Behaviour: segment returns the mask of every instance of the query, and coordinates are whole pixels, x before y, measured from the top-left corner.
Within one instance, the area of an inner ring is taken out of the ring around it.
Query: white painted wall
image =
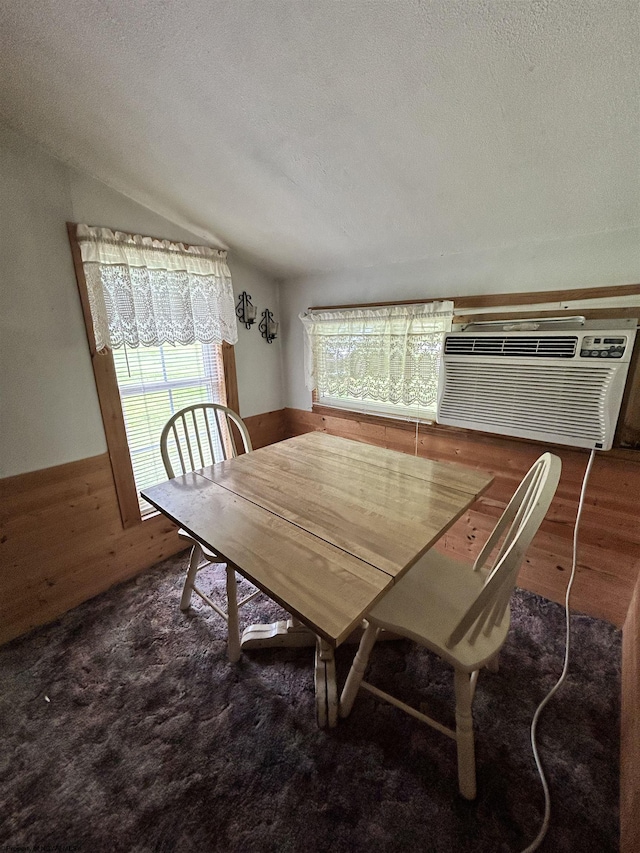
[[[640,282],[640,228],[634,228],[583,235],[546,242],[521,243],[482,252],[442,255],[417,262],[326,273],[289,280],[280,288],[285,394],[285,406],[303,409],[311,409],[311,393],[304,385],[302,325],[297,316],[312,306],[451,297],[455,296],[613,286]]]
[[[66,166],[39,147],[0,124],[0,478],[104,453],[106,446],[65,224],[69,220],[201,244],[201,239],[102,184]],[[280,340],[268,346],[255,328],[248,333],[242,326],[236,351],[241,412],[244,417],[283,407],[281,376]],[[260,310],[268,306],[277,313],[277,283],[230,252],[229,263],[236,293],[248,288]]]
[[[423,258],[591,234],[640,224],[640,2],[634,0],[276,0],[149,2],[21,1],[0,3],[0,113],[15,127],[90,174],[197,233],[215,234],[283,277],[390,262],[413,263]]]
[[[280,332],[277,339],[269,345],[258,330],[262,312],[267,308],[272,312],[276,320],[280,320],[279,289],[274,282],[253,266],[237,258],[230,262],[236,299],[243,290],[247,291],[258,310],[258,314],[255,324],[248,330],[239,322],[238,343],[236,347],[236,367],[238,383],[240,413],[244,417],[284,408],[284,400],[282,376],[282,337]]]

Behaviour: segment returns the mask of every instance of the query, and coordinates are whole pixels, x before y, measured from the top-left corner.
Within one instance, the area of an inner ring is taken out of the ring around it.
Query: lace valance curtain
[[[226,252],[206,247],[190,246],[80,224],[77,228],[77,239],[81,250],[97,349],[177,344],[237,342],[237,326],[231,277],[226,261]]]
[[[302,313],[300,317],[305,328],[305,367],[307,387],[316,390],[320,399],[362,401],[398,406],[413,410],[420,409],[424,415],[433,415],[436,406],[439,368],[444,333],[452,328],[453,302],[435,302],[426,304]]]

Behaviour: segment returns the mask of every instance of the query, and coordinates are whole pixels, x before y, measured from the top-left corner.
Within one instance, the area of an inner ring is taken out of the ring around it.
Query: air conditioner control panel
[[[617,359],[622,358],[626,348],[627,340],[627,336],[611,337],[606,337],[584,336],[582,342],[580,356],[586,358],[610,358]]]

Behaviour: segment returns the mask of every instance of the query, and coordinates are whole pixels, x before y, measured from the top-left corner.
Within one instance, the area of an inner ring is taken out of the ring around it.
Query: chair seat
[[[420,559],[385,595],[368,614],[367,619],[378,627],[403,635],[428,648],[458,668],[471,672],[481,667],[493,657],[506,639],[509,623],[509,612],[507,608],[500,625],[496,626],[489,637],[481,633],[472,645],[465,636],[454,648],[447,648],[446,642],[459,621],[461,614],[466,612],[483,587],[484,575],[467,565],[435,551],[431,550]]]
[[[184,539],[193,544],[200,544],[204,558],[208,561],[214,563],[224,563],[225,561],[217,554],[205,546],[199,543],[184,529],[180,528],[178,532],[179,537]]]

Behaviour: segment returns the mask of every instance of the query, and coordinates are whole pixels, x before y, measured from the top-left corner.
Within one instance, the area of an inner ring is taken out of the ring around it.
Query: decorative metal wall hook
[[[273,315],[267,308],[262,313],[262,319],[259,325],[259,329],[263,337],[266,339],[267,343],[271,343],[277,336],[279,323],[274,320]]]
[[[239,297],[238,305],[236,307],[236,314],[240,321],[244,324],[247,329],[250,329],[251,325],[255,323],[257,315],[257,308],[251,302],[251,296],[244,290]]]

